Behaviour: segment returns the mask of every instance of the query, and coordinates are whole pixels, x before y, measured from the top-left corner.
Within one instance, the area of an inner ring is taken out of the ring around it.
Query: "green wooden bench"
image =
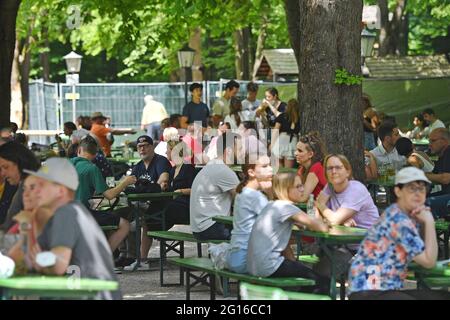
[[[239,290],[242,300],[331,300],[330,296],[316,294],[297,292],[283,290],[279,288],[273,287],[263,286],[241,282],[239,288]]]
[[[100,226],[103,232],[104,231],[110,231],[117,230],[118,228],[118,226],[106,225],[108,226]]]
[[[147,233],[148,236],[160,241],[160,285],[163,286],[180,285],[184,285],[184,274],[182,269],[180,267],[180,279],[179,283],[171,284],[164,284],[164,271],[163,266],[165,262],[167,257],[167,253],[172,252],[178,253],[180,258],[184,258],[184,242],[192,242],[197,243],[197,247],[198,257],[202,257],[202,243],[211,243],[216,244],[229,241],[225,240],[199,240],[194,237],[193,234],[183,232],[173,231],[151,231]]]
[[[240,281],[242,281],[253,284],[282,288],[307,286],[311,286],[315,284],[314,280],[302,278],[287,277],[285,278],[258,277],[247,274],[241,274],[232,272],[228,270],[218,270],[214,268],[212,261],[208,258],[202,258],[171,258],[166,261],[177,265],[186,272],[186,300],[190,300],[190,292],[191,288],[198,284],[203,284],[210,287],[210,299],[215,301],[215,277],[218,276],[230,279],[234,279],[238,281],[238,286]],[[192,271],[199,271],[203,273],[199,276],[192,274]],[[191,279],[192,277],[195,281],[191,284]],[[238,292],[238,299],[240,299],[240,295]]]

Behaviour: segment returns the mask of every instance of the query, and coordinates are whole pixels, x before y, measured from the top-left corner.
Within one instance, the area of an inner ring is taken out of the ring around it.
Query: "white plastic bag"
[[[226,265],[226,258],[230,245],[229,243],[225,242],[218,244],[209,244],[208,251],[209,255],[210,253],[210,258],[212,261],[215,269],[220,270],[224,269]]]
[[[0,252],[0,279],[7,278],[11,277],[13,275],[15,268],[15,263],[12,259],[8,257],[3,255]]]

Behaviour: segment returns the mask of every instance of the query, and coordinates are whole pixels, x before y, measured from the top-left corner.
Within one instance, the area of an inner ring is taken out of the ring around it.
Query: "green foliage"
[[[363,78],[362,76],[354,75],[348,72],[345,68],[340,68],[342,69],[336,69],[335,72],[335,79],[334,83],[337,84],[343,85],[344,84],[348,86],[353,85],[361,85],[362,83]]]

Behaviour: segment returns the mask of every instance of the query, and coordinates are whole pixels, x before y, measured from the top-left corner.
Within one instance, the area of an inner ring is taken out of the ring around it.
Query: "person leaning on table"
[[[85,278],[117,281],[114,270],[113,256],[109,245],[101,229],[89,211],[79,201],[74,201],[75,193],[79,183],[77,172],[74,167],[67,159],[59,158],[49,158],[39,171],[23,170],[29,174],[40,179],[35,189],[38,199],[38,207],[46,208],[46,222],[41,233],[38,237],[36,243],[27,254],[27,258],[38,273],[50,275],[65,275],[68,269],[75,271],[80,278]],[[38,253],[50,250],[56,257],[56,264],[50,267],[41,267],[36,261]],[[96,298],[101,299],[121,299],[122,293],[118,290],[109,292],[105,291],[99,293]]]
[[[434,219],[430,209],[424,205],[427,190],[431,183],[420,169],[413,167],[407,167],[402,169],[396,174],[394,191],[397,198],[396,202],[388,207],[379,220],[370,230],[361,244],[357,254],[351,265],[349,273],[349,300],[387,300],[450,299],[450,293],[445,291],[417,289],[411,290],[402,290],[407,273],[407,265],[413,261],[425,268],[431,268],[435,266],[438,253],[438,247]]]

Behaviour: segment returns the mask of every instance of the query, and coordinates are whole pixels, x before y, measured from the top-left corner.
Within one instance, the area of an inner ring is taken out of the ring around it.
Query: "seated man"
[[[48,209],[40,211],[46,216],[41,218],[46,222],[41,234],[37,237],[37,242],[27,254],[29,260],[32,264],[34,270],[40,273],[51,275],[64,275],[69,270],[78,272],[80,278],[87,278],[117,281],[113,268],[112,252],[100,228],[86,208],[75,200],[75,192],[78,186],[78,175],[74,167],[68,160],[60,158],[49,158],[38,172],[26,170],[28,174],[38,177],[39,181],[35,190],[38,198],[38,206]],[[50,251],[57,256],[56,263],[52,266],[44,268],[37,263],[37,254],[43,251]],[[121,291],[104,291],[98,294],[97,299],[121,299]]]
[[[393,167],[396,171],[400,170],[406,163],[406,158],[399,155],[395,146],[397,141],[400,137],[399,131],[397,125],[391,121],[384,121],[378,129],[378,135],[382,143],[374,149],[370,151],[374,156],[376,160],[377,165],[380,175],[380,169],[384,166],[389,166]]]
[[[448,215],[448,211],[447,204],[450,200],[450,132],[445,128],[437,128],[432,131],[429,136],[429,146],[433,154],[438,155],[438,160],[435,164],[434,170],[430,173],[426,173],[427,178],[435,184],[439,184],[443,187],[441,191],[431,194],[427,201],[431,208],[434,215],[440,217]]]
[[[217,142],[217,157],[209,161],[206,165],[197,175],[192,184],[190,202],[190,223],[194,236],[200,240],[217,239],[230,240],[230,232],[223,224],[214,222],[211,218],[218,215],[230,215],[232,201],[235,194],[235,189],[239,182],[236,174],[227,165],[234,164],[239,150],[240,142],[233,133],[228,132],[219,136]]]
[[[138,179],[145,179],[160,185],[162,191],[167,191],[169,180],[169,173],[171,166],[167,158],[155,153],[152,138],[144,134],[137,139],[137,148],[141,161],[136,164],[131,173],[134,176]],[[140,256],[141,257],[140,266],[147,262],[147,257],[152,244],[153,239],[148,237],[147,234],[149,227],[155,230],[158,230],[158,224],[150,224],[148,225],[145,222],[142,226]],[[154,202],[150,204],[149,210],[152,212],[157,212],[164,209],[165,203],[161,202]],[[133,270],[136,264],[125,267],[125,270]],[[128,242],[132,245],[134,242],[133,240]]]
[[[110,189],[107,185],[105,180],[100,170],[92,161],[95,157],[98,150],[98,146],[93,138],[88,136],[81,140],[78,149],[78,156],[69,160],[74,166],[79,177],[79,185],[76,193],[75,198],[83,203],[89,210],[90,208],[89,199],[98,194],[103,195],[106,199],[111,200],[115,198],[128,186],[136,182],[135,176],[127,176],[115,187]],[[125,208],[114,211],[116,212],[90,210],[94,218],[100,226],[113,225],[119,228],[108,238],[112,251],[115,251],[121,242],[125,239],[129,232],[130,228],[129,222],[127,219],[129,215],[129,208]]]

